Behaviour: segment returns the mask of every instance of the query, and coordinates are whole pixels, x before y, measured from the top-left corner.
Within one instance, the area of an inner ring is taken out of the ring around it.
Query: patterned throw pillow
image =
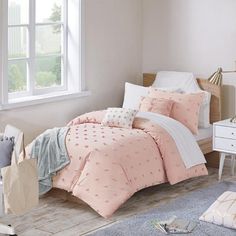
[[[167,116],[169,117],[172,109],[172,107],[174,103],[172,100],[166,99],[162,99],[147,97],[141,97],[141,101],[140,103],[139,110],[142,112],[150,112],[157,113],[162,115]]]
[[[160,99],[169,99],[174,101],[173,107],[171,112],[170,117],[180,122],[188,128],[193,134],[197,134],[198,132],[198,123],[200,107],[203,101],[204,97],[204,93],[198,93],[182,94],[164,91],[161,91],[157,89],[153,88],[149,88],[149,95],[147,96]]]
[[[135,116],[137,112],[136,110],[123,108],[108,108],[108,109],[104,118],[101,124],[104,126],[116,127],[125,128],[131,129]]]
[[[230,228],[236,229],[236,192],[227,191],[222,194],[210,207],[199,219],[202,221],[204,221],[215,224],[224,226]]]
[[[2,136],[1,138],[0,136],[0,168],[2,168],[10,165],[11,163],[11,159],[14,146],[14,138],[10,138]]]

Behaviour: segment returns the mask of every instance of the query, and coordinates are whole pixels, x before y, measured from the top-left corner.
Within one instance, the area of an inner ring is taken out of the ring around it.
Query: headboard
[[[208,80],[204,79],[197,79],[200,89],[210,92],[212,96],[211,95],[210,112],[210,122],[213,123],[218,121],[221,120],[221,86],[215,85],[209,82]],[[156,74],[145,73],[144,75],[143,73],[143,86],[147,87],[152,85],[156,77]]]

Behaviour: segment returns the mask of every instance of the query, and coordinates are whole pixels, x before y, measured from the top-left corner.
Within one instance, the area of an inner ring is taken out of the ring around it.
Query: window
[[[82,62],[81,58],[82,54],[81,39],[81,0],[49,0],[45,1],[39,0],[4,0],[2,3],[2,40],[2,62],[0,60],[2,71],[2,76],[1,80],[2,88],[1,104],[8,104],[14,101],[34,100],[34,99],[44,95],[48,97],[51,93],[54,96],[63,92],[79,92],[83,89],[81,85],[81,66]],[[77,44],[73,43],[74,49],[70,44],[68,48],[68,41],[78,42]],[[68,9],[71,9],[73,20],[69,17]],[[73,62],[70,66],[70,62],[74,60],[79,63],[77,65]],[[77,19],[78,24],[75,26],[74,21]],[[77,72],[77,78],[73,77]],[[73,31],[73,33],[68,34],[69,31]],[[76,72],[72,71],[74,66]],[[73,51],[77,51],[78,56]]]

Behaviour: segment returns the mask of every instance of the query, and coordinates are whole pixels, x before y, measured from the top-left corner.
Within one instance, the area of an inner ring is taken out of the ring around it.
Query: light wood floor
[[[128,217],[148,210],[158,206],[189,192],[217,182],[218,174],[216,169],[209,169],[209,176],[202,177],[188,180],[173,186],[166,184],[148,188],[137,193],[130,199],[108,220],[104,219],[101,217],[89,207],[83,203],[77,203],[69,202],[59,198],[56,196],[55,191],[42,198],[38,207],[29,213],[22,216],[6,216],[0,220],[8,224],[12,224],[16,229],[18,235],[23,236],[49,236],[53,235],[58,236],[71,236],[86,235],[91,232]],[[236,178],[231,177],[228,170],[226,168],[222,179],[235,181]]]

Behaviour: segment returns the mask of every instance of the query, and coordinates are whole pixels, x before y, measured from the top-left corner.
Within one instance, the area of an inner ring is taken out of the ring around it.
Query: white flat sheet
[[[148,112],[138,112],[136,116],[137,117],[145,118],[148,119],[153,122],[156,123],[166,130],[171,136],[174,140],[179,151],[181,157],[186,168],[190,168],[197,165],[206,163],[206,162],[205,158],[196,141],[193,135],[188,128],[187,129],[184,125],[177,121],[169,117],[161,115],[156,113]]]
[[[196,135],[194,135],[196,141],[199,141],[204,139],[211,138],[213,135],[213,127],[212,125],[208,128],[202,128],[198,130],[198,134]]]

